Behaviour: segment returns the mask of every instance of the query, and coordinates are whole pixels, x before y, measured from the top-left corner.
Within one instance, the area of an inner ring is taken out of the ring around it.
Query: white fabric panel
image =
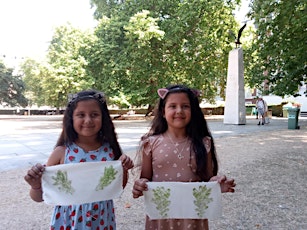
[[[70,164],[63,164],[54,166],[46,167],[42,177],[43,198],[45,203],[53,205],[63,205],[80,204],[113,199],[119,197],[123,191],[122,185],[123,179],[123,170],[121,161],[106,161],[104,162],[89,162]]]
[[[216,182],[148,182],[148,191],[144,191],[145,205],[145,210],[150,219],[216,219],[222,215],[221,192],[220,184]]]

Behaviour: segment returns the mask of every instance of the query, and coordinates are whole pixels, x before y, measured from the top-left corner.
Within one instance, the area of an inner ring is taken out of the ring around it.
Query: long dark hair
[[[62,131],[55,146],[66,146],[71,144],[76,141],[78,137],[77,133],[73,127],[73,112],[76,108],[78,102],[88,100],[95,100],[98,102],[102,115],[102,126],[97,137],[99,142],[100,141],[102,145],[104,142],[108,142],[113,150],[114,155],[116,160],[122,155],[122,151],[117,140],[117,135],[115,132],[115,128],[111,118],[109,112],[106,102],[106,99],[103,93],[95,90],[86,90],[78,93],[72,96],[72,98],[67,105],[67,107],[64,113]]]
[[[208,181],[211,173],[207,169],[207,160],[207,152],[205,147],[203,143],[203,138],[207,136],[211,138],[211,149],[210,151],[212,155],[213,165],[213,175],[217,175],[218,169],[218,164],[216,156],[216,152],[214,143],[213,138],[209,129],[203,113],[199,105],[199,101],[197,91],[189,88],[183,85],[172,85],[166,88],[168,90],[166,95],[162,98],[160,97],[159,101],[154,113],[154,118],[150,129],[148,133],[143,136],[143,138],[154,135],[162,134],[167,131],[168,125],[164,115],[166,101],[169,95],[173,93],[186,93],[189,99],[191,106],[191,119],[189,123],[186,127],[186,131],[187,135],[191,140],[192,148],[196,155],[197,170],[197,174],[201,179],[203,181]]]

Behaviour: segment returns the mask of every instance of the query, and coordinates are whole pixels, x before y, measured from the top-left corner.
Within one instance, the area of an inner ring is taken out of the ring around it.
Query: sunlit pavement
[[[0,171],[4,171],[12,169],[28,167],[38,162],[45,163],[50,153],[53,149],[61,130],[62,116],[2,116],[0,118]],[[234,135],[249,134],[251,135],[256,132],[264,132],[266,136],[270,131],[283,130],[288,129],[288,118],[275,118],[271,119],[269,124],[257,126],[258,120],[253,117],[247,117],[245,125],[229,125],[223,124],[223,116],[207,116],[208,124],[214,138],[221,138]],[[124,152],[133,158],[141,136],[148,131],[150,124],[150,120],[114,120],[119,142]],[[298,124],[302,126],[307,126],[307,118],[300,118]]]

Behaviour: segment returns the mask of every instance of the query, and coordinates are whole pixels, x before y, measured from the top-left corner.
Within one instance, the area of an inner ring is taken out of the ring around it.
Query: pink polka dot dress
[[[195,153],[191,149],[191,142],[188,138],[180,141],[174,142],[167,135],[163,134],[162,135],[152,136],[146,139],[142,142],[143,154],[151,156],[152,160],[153,176],[151,181],[158,182],[169,181],[192,182],[200,181],[199,177],[196,173],[196,166]],[[170,219],[150,220],[148,216],[146,218],[146,230],[171,230],[169,229],[178,230],[201,229],[203,230],[208,229],[208,223],[207,219]],[[204,141],[207,151],[210,150],[210,139],[208,136]]]

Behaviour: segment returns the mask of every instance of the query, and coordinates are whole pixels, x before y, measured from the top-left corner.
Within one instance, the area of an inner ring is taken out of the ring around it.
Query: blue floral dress
[[[60,206],[55,206],[53,214],[51,219],[51,223],[50,230],[66,230],[70,229],[79,230],[84,230],[88,229],[95,230],[109,230],[116,229],[115,216],[114,209],[113,200],[106,200],[108,201],[103,201],[78,205]],[[65,158],[64,163],[66,164],[86,162],[107,161],[114,160],[114,156],[113,151],[110,147],[108,143],[104,143],[100,148],[94,151],[85,152],[82,148],[73,143],[71,146],[66,147],[65,154]]]

